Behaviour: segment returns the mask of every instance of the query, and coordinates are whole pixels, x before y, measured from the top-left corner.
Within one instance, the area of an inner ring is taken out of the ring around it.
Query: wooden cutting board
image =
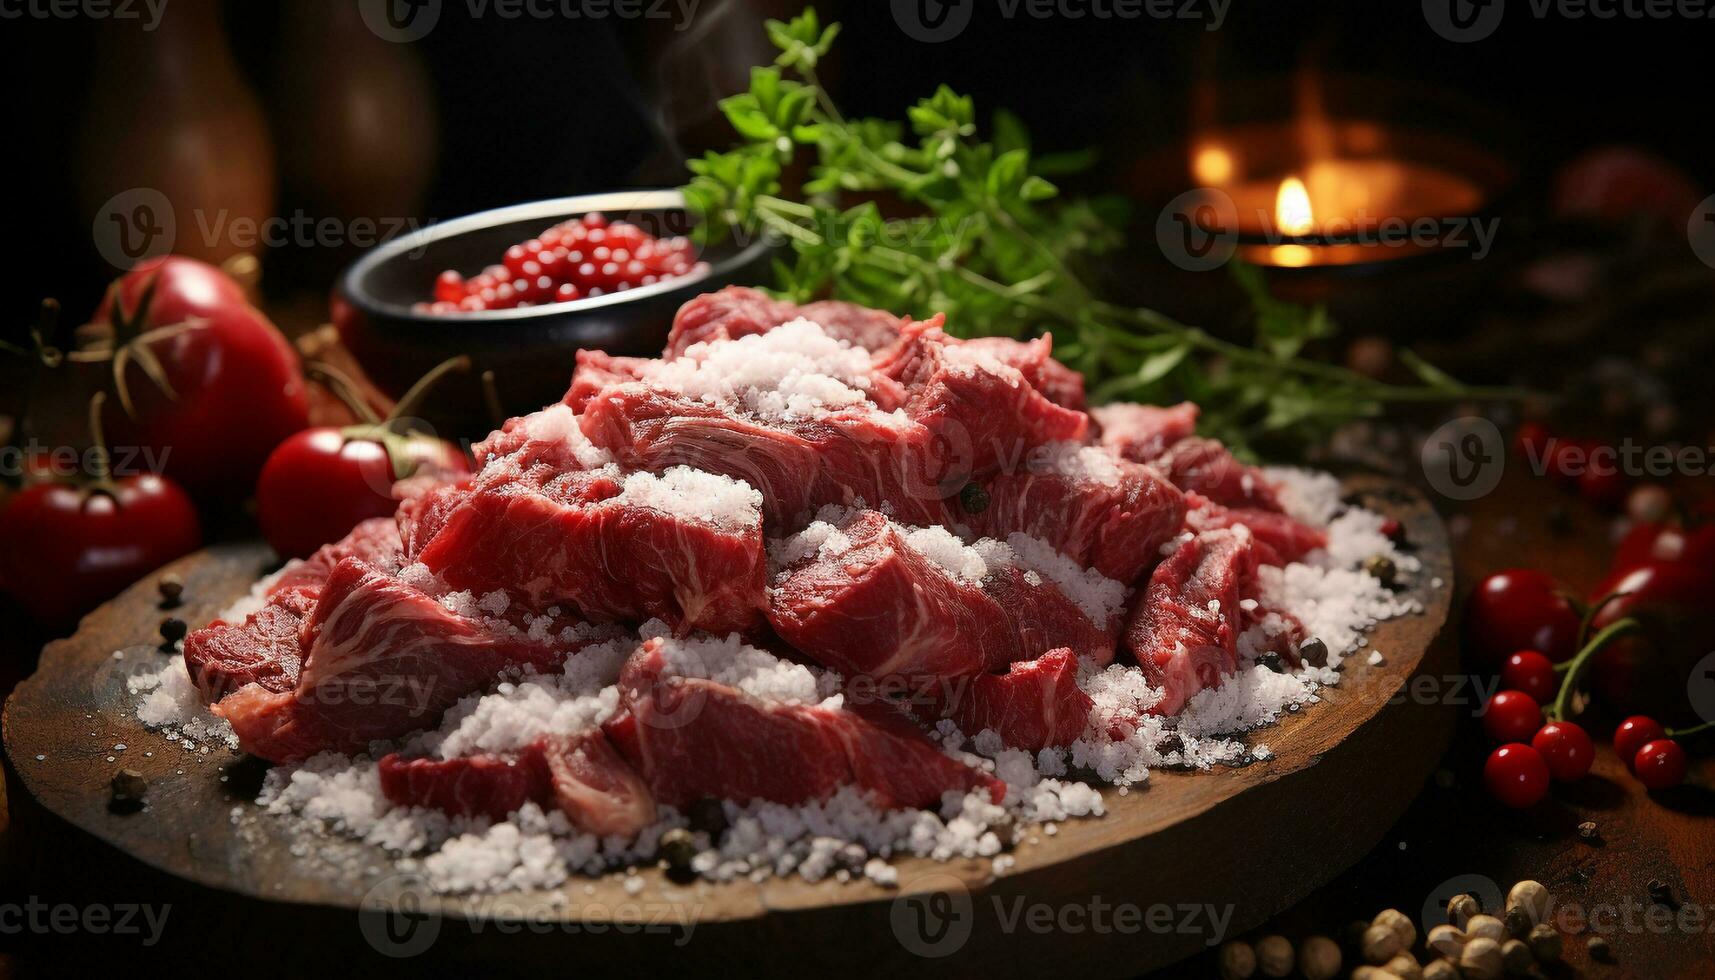
[[[10,772],[41,808],[192,889],[189,915],[255,918],[304,939],[282,955],[435,957],[402,963],[567,963],[628,968],[725,965],[754,974],[964,973],[1130,975],[1173,962],[1252,927],[1294,903],[1371,849],[1420,788],[1450,738],[1457,673],[1455,644],[1438,640],[1454,584],[1444,525],[1416,492],[1374,477],[1353,477],[1346,488],[1370,507],[1399,519],[1424,566],[1409,588],[1424,612],[1382,624],[1366,646],[1385,652],[1382,665],[1351,657],[1341,684],[1316,703],[1251,736],[1275,752],[1267,762],[1203,773],[1153,772],[1146,788],[1103,791],[1108,815],[1037,830],[1012,852],[1014,867],[997,878],[989,861],[898,860],[900,887],[799,879],[678,884],[651,868],[628,888],[624,876],[576,880],[558,891],[493,898],[434,896],[372,848],[329,838],[306,849],[287,824],[244,805],[255,793],[265,766],[221,746],[193,753],[138,724],[124,677],[161,664],[156,628],[164,615],[151,577],[88,616],[74,636],[46,648],[39,669],[5,704],[4,739]],[[197,627],[248,589],[271,556],[264,545],[217,546],[171,565],[185,582],[185,605],[172,613]],[[149,778],[147,809],[129,813],[110,806],[109,780],[123,766]]]

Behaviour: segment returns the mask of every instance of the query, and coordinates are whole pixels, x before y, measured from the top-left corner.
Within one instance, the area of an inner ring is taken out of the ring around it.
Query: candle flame
[[[1314,217],[1310,200],[1305,184],[1297,176],[1290,176],[1281,182],[1277,195],[1275,210],[1276,224],[1281,233],[1293,236],[1308,235],[1314,228]]]

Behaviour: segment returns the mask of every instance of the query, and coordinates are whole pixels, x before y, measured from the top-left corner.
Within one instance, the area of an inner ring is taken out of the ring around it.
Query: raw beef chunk
[[[1094,701],[1077,685],[1078,658],[1072,650],[1063,648],[1048,652],[1038,659],[1013,663],[1005,673],[978,675],[935,690],[941,696],[930,716],[951,718],[962,732],[972,736],[986,729],[995,731],[1007,746],[1032,751],[1067,745],[1085,733]]]
[[[1182,494],[1151,468],[1115,459],[1100,448],[1063,444],[1032,455],[1020,471],[999,474],[982,484],[988,495],[988,505],[976,513],[954,517],[977,533],[996,537],[1018,531],[1048,542],[1073,560],[1121,583],[1135,583],[1159,561],[1161,547],[1181,530],[1187,508]]]
[[[576,829],[603,836],[634,836],[656,820],[655,804],[648,788],[597,728],[574,735],[547,737],[532,743],[514,757],[483,755],[445,759],[403,757],[395,752],[381,759],[378,767],[383,793],[395,805],[427,807],[454,814],[502,819],[528,802],[562,811]]]
[[[1030,384],[1017,368],[981,349],[948,337],[941,329],[941,316],[929,321],[907,325],[898,344],[875,362],[876,373],[900,384],[906,393],[903,411],[913,421],[925,427],[938,444],[947,447],[942,454],[965,463],[965,472],[973,477],[989,473],[1041,445],[1062,441],[1081,442],[1089,432],[1089,417],[1082,412],[1057,405]]]
[[[883,704],[852,710],[803,698],[779,699],[767,688],[778,676],[767,655],[745,647],[738,662],[711,663],[706,653],[657,637],[638,649],[620,677],[620,710],[604,727],[615,746],[642,776],[658,801],[679,807],[707,797],[797,804],[825,798],[847,784],[868,792],[877,805],[890,808],[934,805],[945,791],[983,789],[998,803],[1005,784],[946,755],[897,709]],[[687,661],[708,676],[686,675]]]
[[[1187,492],[1196,492],[1214,502],[1230,508],[1280,512],[1282,509],[1272,485],[1259,469],[1239,461],[1216,440],[1193,437],[1179,441],[1153,463],[1176,485]]]
[[[303,653],[301,631],[334,568],[347,557],[382,567],[397,565],[401,549],[401,538],[391,518],[374,518],[361,523],[342,540],[323,547],[306,559],[288,563],[266,590],[264,605],[240,622],[230,623],[218,619],[188,636],[185,642],[185,666],[206,703],[212,703],[248,684],[258,684],[271,691],[289,691],[297,682]]]
[[[360,752],[375,740],[393,738],[433,723],[455,700],[489,685],[504,667],[524,665],[551,668],[578,644],[574,622],[553,623],[537,632],[554,638],[533,639],[506,622],[460,615],[419,590],[356,559],[345,559],[336,566],[302,632],[306,646],[299,675],[291,690],[273,690],[258,682],[227,695],[213,709],[231,723],[245,751],[275,762],[295,762],[321,751]]]
[[[1194,434],[1199,412],[1197,405],[1186,402],[1174,406],[1162,407],[1132,403],[1113,403],[1091,409],[1090,414],[1100,429],[1100,443],[1127,460],[1142,463],[1154,462],[1172,446]]]
[[[775,548],[784,565],[771,590],[770,621],[781,637],[815,661],[847,675],[874,678],[902,676],[915,680],[983,673],[1067,645],[1103,664],[1112,659],[1115,621],[1125,590],[1116,583],[1089,580],[1080,570],[1055,569],[1095,608],[1085,610],[1049,577],[1029,566],[1009,545],[989,539],[969,548],[944,529],[906,529],[872,510],[832,516]],[[1052,553],[1045,544],[1034,550]]]
[[[800,317],[820,324],[829,335],[859,348],[877,352],[897,340],[903,321],[889,313],[839,301],[822,301],[799,306],[773,299],[756,290],[743,287],[728,287],[720,291],[696,297],[681,308],[675,318],[663,357],[670,360],[683,354],[692,344],[728,340],[763,333]]]
[[[994,358],[1019,371],[1026,381],[1051,401],[1067,409],[1082,411],[1087,407],[1083,375],[1052,358],[1052,336],[1045,336],[1028,341],[1019,341],[1011,338],[989,337],[974,338],[964,341],[965,348]]]
[[[1163,699],[1153,709],[1157,714],[1175,715],[1195,693],[1217,685],[1238,667],[1237,640],[1245,621],[1240,602],[1252,595],[1257,553],[1249,532],[1240,529],[1211,531],[1187,540],[1156,568],[1147,587],[1136,598],[1125,640],[1150,684],[1163,689]]]
[[[1221,506],[1193,492],[1185,495],[1190,508],[1186,516],[1186,527],[1198,532],[1241,525],[1248,527],[1259,543],[1271,549],[1275,559],[1263,563],[1276,564],[1298,560],[1306,554],[1327,544],[1326,532],[1307,525],[1284,513],[1255,508],[1234,509]]]
[[[446,508],[437,532],[415,557],[450,590],[467,590],[479,595],[502,589],[538,611],[563,604],[594,620],[636,622],[659,617],[679,630],[746,631],[760,624],[764,606],[766,565],[761,528],[760,496],[748,487],[723,477],[677,467],[657,476],[639,472],[622,477],[610,467],[596,472],[567,471],[538,484],[533,474],[491,486],[483,479]]]

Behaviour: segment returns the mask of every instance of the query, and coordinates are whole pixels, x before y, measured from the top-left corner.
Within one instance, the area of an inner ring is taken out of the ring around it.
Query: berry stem
[[[1609,625],[1592,637],[1580,651],[1566,663],[1566,673],[1556,698],[1546,715],[1551,720],[1566,720],[1573,694],[1576,690],[1579,677],[1592,657],[1616,637],[1640,628],[1639,622],[1632,618],[1626,618]]]
[[[1679,739],[1703,733],[1708,730],[1715,729],[1715,720],[1686,728],[1668,729],[1664,730],[1664,735],[1671,739]]]
[[[429,391],[448,374],[457,371],[469,371],[472,360],[466,355],[461,355],[442,362],[423,375],[399,400],[382,424],[391,430],[399,421],[410,419]]]
[[[347,375],[330,365],[320,361],[306,361],[304,365],[305,373],[328,388],[335,396],[362,424],[375,425],[381,421],[366,399],[361,396],[355,382]]]

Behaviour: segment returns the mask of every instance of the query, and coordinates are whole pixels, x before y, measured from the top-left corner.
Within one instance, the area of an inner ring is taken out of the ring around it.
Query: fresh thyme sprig
[[[943,311],[954,333],[1022,336],[1053,330],[1057,356],[1087,374],[1096,401],[1195,399],[1205,410],[1200,428],[1242,449],[1261,437],[1284,433],[1315,439],[1354,419],[1379,415],[1387,403],[1512,396],[1512,391],[1468,387],[1405,352],[1420,384],[1395,386],[1303,355],[1305,345],[1335,333],[1326,311],[1274,300],[1256,269],[1235,264],[1235,275],[1257,314],[1254,344],[1233,343],[1154,311],[1102,301],[1086,283],[1090,260],[1119,246],[1123,204],[1108,199],[1068,199],[1050,179],[1089,163],[1086,155],[1035,156],[1023,124],[1004,111],[993,118],[988,141],[979,138],[973,102],[943,86],[908,110],[906,122],[844,116],[817,75],[840,30],[808,9],[789,22],[769,21],[766,29],[779,54],[772,66],[753,68],[749,90],[719,103],[741,140],[733,149],[691,161],[692,179],[683,190],[705,241],[773,235],[789,246],[789,258],[774,262],[778,291],[800,302],[828,295],[919,317]]]

